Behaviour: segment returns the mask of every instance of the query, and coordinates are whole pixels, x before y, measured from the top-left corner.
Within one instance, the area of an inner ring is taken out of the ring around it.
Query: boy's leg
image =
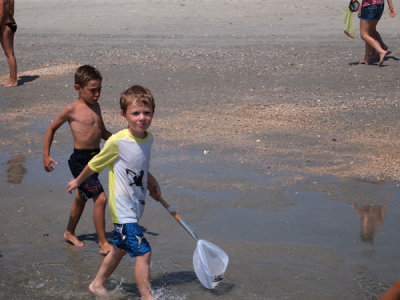
[[[107,198],[105,192],[102,192],[102,193],[94,197],[93,198],[94,202],[94,206],[93,217],[95,227],[99,241],[99,243],[100,251],[99,249],[100,254],[105,255],[111,251],[112,247],[108,242],[106,238],[105,229],[105,210],[107,202]]]
[[[72,243],[73,245],[81,247],[85,244],[79,240],[75,235],[75,230],[78,223],[85,207],[86,201],[80,195],[79,191],[76,191],[74,202],[71,208],[70,213],[69,221],[67,227],[67,229],[64,234],[64,239]]]
[[[151,252],[149,252],[141,256],[136,257],[135,272],[135,277],[137,286],[141,296],[141,299],[148,300],[152,300],[151,283],[150,284],[151,279],[150,270]]]
[[[89,286],[89,291],[97,296],[107,296],[107,291],[105,287],[105,283],[111,275],[118,265],[123,256],[127,253],[127,252],[116,247],[112,247],[111,251],[105,256],[93,282]]]

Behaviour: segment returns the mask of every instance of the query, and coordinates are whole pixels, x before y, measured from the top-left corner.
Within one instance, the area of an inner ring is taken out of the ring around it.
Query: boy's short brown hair
[[[88,65],[83,65],[78,68],[75,73],[75,84],[77,84],[81,87],[83,88],[84,87],[88,84],[90,80],[97,80],[102,81],[102,77],[100,73],[95,67]]]
[[[151,108],[153,113],[154,113],[155,107],[155,103],[154,98],[151,92],[146,88],[138,85],[134,85],[122,93],[120,99],[120,105],[121,109],[125,114],[127,109],[128,105],[134,102],[145,105],[147,107]]]

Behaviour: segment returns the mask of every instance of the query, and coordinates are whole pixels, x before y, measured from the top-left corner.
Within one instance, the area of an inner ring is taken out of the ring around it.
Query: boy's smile
[[[123,119],[127,121],[129,126],[129,129],[134,137],[140,138],[142,139],[146,137],[145,131],[150,127],[153,116],[153,112],[152,109],[142,104],[136,102],[132,102],[127,108],[125,113],[121,110],[121,115]]]

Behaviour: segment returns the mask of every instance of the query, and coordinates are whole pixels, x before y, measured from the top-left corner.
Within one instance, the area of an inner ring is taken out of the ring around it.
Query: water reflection
[[[376,205],[372,204],[364,205],[358,205],[355,203],[352,204],[353,209],[357,210],[361,220],[360,237],[361,241],[372,244],[374,240],[375,232],[384,221],[385,213],[387,205]]]
[[[19,184],[21,183],[23,178],[27,171],[27,170],[23,165],[23,164],[25,160],[25,156],[22,154],[18,154],[7,162],[7,167],[8,165],[6,172],[7,182],[15,184]]]

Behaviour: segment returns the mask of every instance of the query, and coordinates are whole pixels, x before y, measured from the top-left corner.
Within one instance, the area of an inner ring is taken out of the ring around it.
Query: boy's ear
[[[80,92],[80,88],[81,88],[79,84],[74,84],[74,87],[77,93],[78,92],[79,93]]]
[[[126,113],[121,109],[120,111],[120,115],[123,120],[126,120]]]

